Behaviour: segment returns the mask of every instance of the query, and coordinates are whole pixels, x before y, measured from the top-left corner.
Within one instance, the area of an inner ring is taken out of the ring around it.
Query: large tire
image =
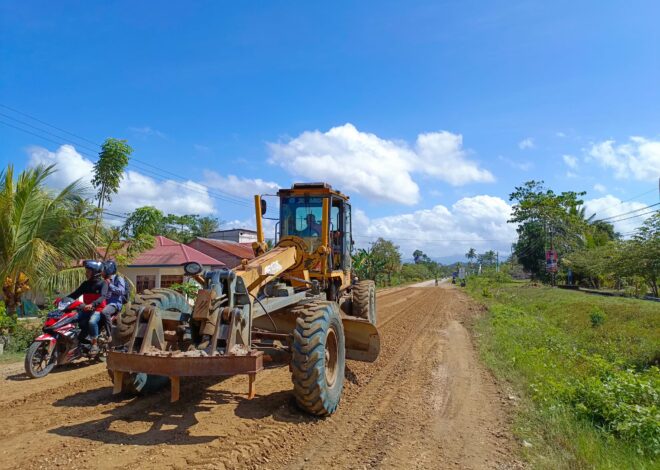
[[[141,294],[136,294],[132,303],[128,305],[120,315],[117,323],[119,340],[121,344],[126,344],[132,336],[140,310],[147,306],[154,306],[163,310],[170,310],[184,312],[192,311],[185,297],[181,294],[171,289],[163,288],[156,288],[151,290],[146,290]]]
[[[308,413],[320,416],[328,416],[335,411],[339,403],[343,387],[345,364],[345,344],[343,327],[336,303],[325,301],[314,301],[293,309],[298,318],[294,333],[292,365],[291,365],[295,399],[299,407]]]
[[[48,349],[48,343],[43,341],[36,341],[31,344],[26,353],[24,364],[25,370],[27,375],[32,378],[42,378],[49,374],[55,366],[57,362],[57,350],[55,349],[48,363],[46,365],[41,359]]]
[[[137,324],[138,313],[145,307],[153,306],[163,310],[177,311],[190,314],[191,308],[183,295],[171,289],[163,288],[155,288],[136,295],[132,303],[127,306],[118,318],[118,337],[121,345],[127,344],[130,340]],[[124,374],[123,391],[133,394],[158,390],[167,384],[169,379],[166,377],[141,373]],[[113,372],[109,370],[110,379],[114,380]]]
[[[375,325],[377,320],[376,311],[376,291],[374,281],[366,280],[364,281],[360,281],[352,287],[353,294],[352,305],[353,316],[369,320],[369,322]]]

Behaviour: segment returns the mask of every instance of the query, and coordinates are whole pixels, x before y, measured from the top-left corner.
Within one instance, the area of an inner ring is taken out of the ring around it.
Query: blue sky
[[[491,1],[487,2],[220,2],[0,2],[0,106],[0,151],[0,162],[21,168],[41,162],[57,162],[62,173],[52,184],[62,184],[72,176],[83,177],[95,153],[92,144],[109,136],[126,138],[135,149],[135,158],[113,210],[122,214],[138,204],[154,204],[166,211],[212,213],[231,225],[246,225],[252,217],[249,206],[226,202],[301,180],[328,180],[352,195],[361,244],[381,234],[396,240],[407,253],[422,243],[434,257],[464,253],[468,246],[506,250],[515,235],[506,224],[509,192],[527,179],[543,179],[556,190],[587,190],[588,208],[603,217],[638,209],[658,201],[657,179],[660,174],[660,33],[657,27],[660,5],[656,2]],[[85,142],[26,117],[18,111],[90,140]],[[618,229],[628,233],[642,218],[619,222]]]

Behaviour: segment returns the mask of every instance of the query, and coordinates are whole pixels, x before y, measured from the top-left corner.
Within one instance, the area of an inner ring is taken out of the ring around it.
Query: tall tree
[[[373,256],[382,264],[384,273],[387,274],[388,284],[391,284],[391,280],[392,274],[400,270],[401,266],[401,255],[399,251],[399,247],[390,241],[379,237],[376,242],[373,243],[371,251]]]
[[[165,216],[161,211],[152,206],[145,206],[136,209],[128,216],[122,228],[122,233],[124,236],[137,237],[144,235],[162,235],[165,227]]]
[[[92,184],[97,191],[96,197],[97,201],[98,213],[94,231],[94,240],[96,240],[98,231],[98,227],[102,218],[102,214],[105,203],[111,202],[112,196],[118,192],[120,183],[125,169],[128,164],[130,156],[133,150],[128,144],[126,140],[121,140],[113,138],[108,138],[101,147],[101,151],[98,159],[94,166],[94,175],[92,180]]]
[[[83,197],[83,188],[79,182],[72,183],[56,194],[46,189],[45,180],[56,171],[54,166],[41,166],[25,170],[15,180],[13,167],[9,165],[6,170],[0,172],[0,277],[2,281],[3,293],[8,312],[14,315],[22,293],[32,287],[51,288],[57,280],[62,278],[61,273],[94,250],[94,245],[89,235],[92,221],[80,214]],[[65,284],[62,288],[72,287]]]
[[[517,230],[519,238],[514,247],[514,253],[521,264],[535,276],[542,277],[545,273],[544,268],[544,250],[552,246],[562,255],[583,246],[585,229],[587,223],[584,218],[584,211],[580,211],[583,204],[581,197],[587,193],[570,191],[557,194],[543,186],[543,181],[532,181],[525,183],[510,194],[510,200],[515,202],[509,222],[518,224]]]

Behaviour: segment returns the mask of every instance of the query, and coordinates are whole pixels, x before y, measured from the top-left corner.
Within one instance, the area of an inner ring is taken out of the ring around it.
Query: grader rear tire
[[[335,411],[339,403],[343,387],[345,364],[345,344],[343,327],[336,302],[315,301],[293,309],[294,313],[298,316],[294,332],[293,355],[291,367],[295,398],[298,405],[303,411],[319,416],[328,416]]]
[[[360,281],[352,287],[353,294],[352,307],[353,316],[366,319],[375,326],[377,320],[376,315],[376,294],[374,281],[366,280],[368,281]]]
[[[146,290],[141,294],[137,294],[132,303],[119,315],[118,322],[119,339],[121,344],[126,344],[130,339],[136,326],[136,320],[141,309],[147,306],[154,306],[162,310],[170,310],[182,312],[190,312],[191,309],[187,302],[185,296],[171,289],[163,288],[155,288],[150,290]]]
[[[183,295],[171,289],[163,288],[155,288],[136,295],[133,301],[118,317],[118,337],[121,345],[125,345],[129,342],[137,325],[137,320],[140,310],[147,306],[153,306],[163,310],[177,311],[188,314],[192,309]],[[138,394],[142,392],[154,391],[166,385],[169,379],[166,377],[141,373],[124,374],[123,390],[131,394]],[[112,371],[108,370],[111,380],[115,381]]]

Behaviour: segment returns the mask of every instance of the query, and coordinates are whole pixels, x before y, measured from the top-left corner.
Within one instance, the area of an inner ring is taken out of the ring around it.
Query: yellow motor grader
[[[180,377],[222,376],[244,374],[249,378],[248,397],[255,396],[255,375],[265,367],[263,362],[284,356],[289,362],[296,402],[305,411],[322,417],[336,411],[342,392],[346,358],[370,362],[376,360],[380,349],[379,335],[376,326],[376,304],[375,287],[372,281],[357,280],[352,271],[351,208],[348,197],[325,183],[298,183],[278,192],[279,208],[275,245],[269,251],[265,242],[262,221],[266,211],[266,201],[259,195],[255,196],[257,239],[253,244],[255,259],[244,260],[238,268],[204,271],[197,262],[183,265],[184,272],[202,286],[192,307],[183,295],[169,289],[155,288],[138,295],[128,309],[120,316],[115,335],[121,345],[108,354],[107,366],[114,383],[114,393],[137,391],[159,377],[170,377],[172,402],[179,399]]]

